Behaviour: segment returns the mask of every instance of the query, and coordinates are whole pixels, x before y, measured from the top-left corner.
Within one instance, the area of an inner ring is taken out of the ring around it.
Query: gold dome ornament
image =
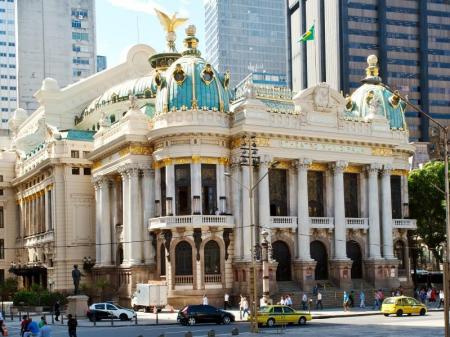
[[[367,59],[368,66],[366,69],[366,77],[361,81],[364,83],[378,84],[381,83],[381,79],[379,76],[379,74],[378,59],[376,55],[369,55]]]
[[[166,39],[168,43],[168,51],[172,52],[176,52],[175,45],[176,36],[175,29],[180,26],[189,19],[185,18],[177,18],[175,13],[170,17],[165,13],[159,10],[155,9],[155,11],[160,22],[166,32]]]

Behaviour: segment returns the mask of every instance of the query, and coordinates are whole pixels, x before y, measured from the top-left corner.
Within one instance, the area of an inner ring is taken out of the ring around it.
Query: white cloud
[[[154,10],[155,8],[164,12],[167,12],[163,6],[152,0],[109,0],[109,3],[114,6],[123,8],[132,11],[147,13],[152,15],[156,15]]]

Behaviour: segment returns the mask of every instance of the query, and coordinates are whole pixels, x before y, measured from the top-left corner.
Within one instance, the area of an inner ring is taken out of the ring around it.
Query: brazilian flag
[[[314,40],[315,34],[315,32],[314,23],[309,29],[307,32],[305,32],[299,40],[298,42],[305,42],[310,40]]]

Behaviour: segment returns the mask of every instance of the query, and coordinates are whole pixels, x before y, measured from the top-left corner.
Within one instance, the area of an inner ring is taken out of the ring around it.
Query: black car
[[[197,323],[208,323],[225,324],[229,324],[235,321],[234,315],[228,312],[214,307],[209,305],[188,305],[178,312],[177,321],[184,325],[193,325]]]

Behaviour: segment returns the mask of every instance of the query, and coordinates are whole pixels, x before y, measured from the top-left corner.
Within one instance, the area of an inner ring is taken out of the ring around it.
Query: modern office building
[[[107,60],[106,56],[98,55],[96,56],[97,66],[97,72],[99,72],[106,69],[107,67]]]
[[[221,72],[231,71],[231,86],[234,86],[244,79],[250,72],[265,72],[285,77],[287,70],[286,63],[287,59],[286,16],[286,2],[282,0],[262,0],[258,1],[244,0],[207,0],[205,4],[205,17],[206,55],[216,69]]]
[[[17,65],[18,87],[18,105],[29,112],[33,111],[39,106],[33,95],[41,87],[43,79],[49,77],[57,79],[59,85],[63,87],[88,76],[96,72],[96,42],[95,19],[95,1],[91,0],[17,0],[16,10],[17,38]]]
[[[15,109],[17,104],[16,56],[15,35],[15,25],[14,4],[14,0],[0,0],[0,129],[7,128],[7,124],[9,117]]]
[[[425,111],[429,112],[433,117],[446,124],[450,118],[449,96],[450,92],[450,2],[442,0],[351,0],[335,1],[313,0],[288,0],[288,32],[290,64],[289,74],[292,78],[292,89],[296,92],[319,82],[327,82],[334,88],[350,94],[360,85],[361,73],[365,66],[367,54],[376,54],[380,62],[380,75],[385,83],[398,90]],[[416,112],[407,111],[406,115],[412,141],[429,141],[429,121],[424,117],[419,117]],[[315,22],[315,40],[304,43],[298,43],[298,38]]]

